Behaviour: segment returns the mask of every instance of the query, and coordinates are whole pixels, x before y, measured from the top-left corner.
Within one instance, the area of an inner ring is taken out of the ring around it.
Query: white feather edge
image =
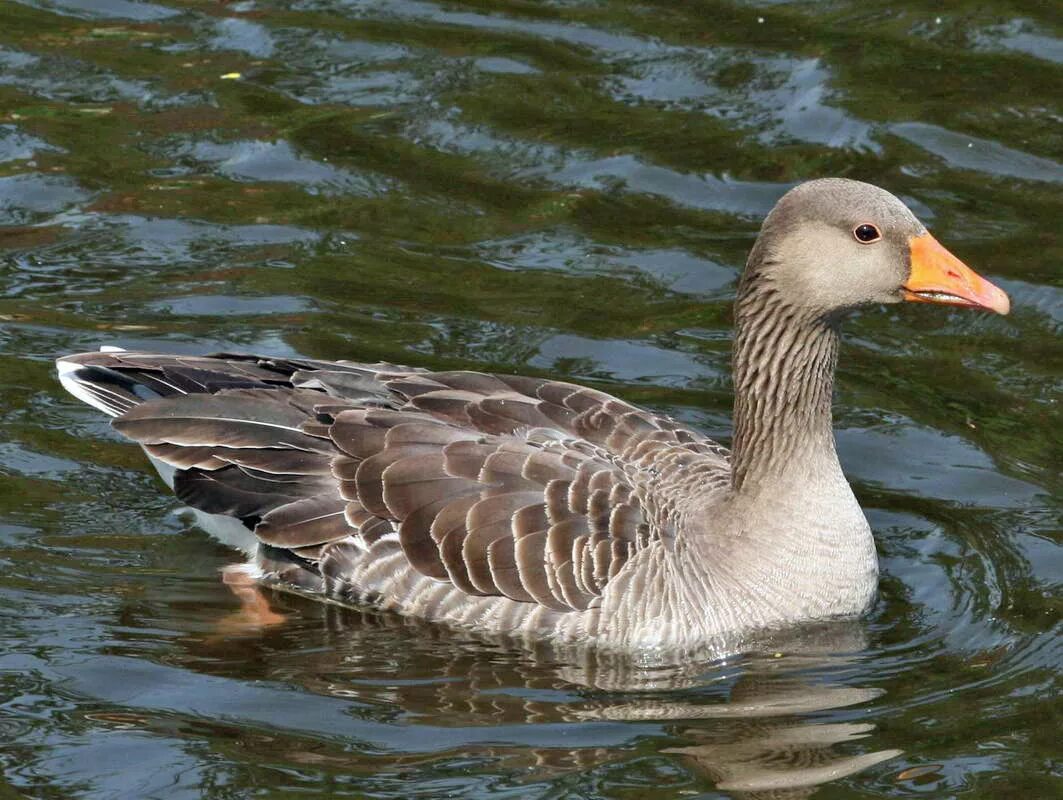
[[[72,396],[112,417],[116,416],[115,411],[103,405],[99,399],[87,390],[83,383],[77,379],[77,372],[82,368],[80,364],[60,359],[56,363],[60,383]]]
[[[117,416],[114,410],[108,408],[101,403],[98,398],[91,394],[76,377],[76,373],[83,367],[79,363],[67,361],[64,357],[56,360],[59,382],[72,396],[112,417]],[[99,352],[108,353],[126,352],[124,348],[102,344],[99,348]]]

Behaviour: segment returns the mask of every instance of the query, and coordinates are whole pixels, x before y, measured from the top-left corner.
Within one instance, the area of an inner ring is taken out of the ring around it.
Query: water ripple
[[[1050,714],[1061,662],[1058,436],[1059,214],[1060,37],[1047,8],[990,2],[958,11],[918,2],[873,9],[865,3],[717,2],[318,0],[205,3],[123,0],[0,0],[0,543],[0,769],[15,792],[29,796],[223,798],[239,796],[725,798],[863,797],[1057,795],[1058,726]],[[846,322],[837,386],[838,450],[880,547],[880,595],[867,617],[770,634],[739,657],[631,660],[578,647],[529,649],[279,593],[264,597],[278,624],[249,618],[218,575],[235,556],[198,530],[104,418],[60,392],[51,367],[55,355],[109,345],[192,354],[216,349],[544,374],[585,381],[729,439],[731,298],[762,214],[795,182],[830,174],[872,180],[901,195],[947,245],[1010,292],[1014,312],[1006,318],[907,305],[866,312]]]

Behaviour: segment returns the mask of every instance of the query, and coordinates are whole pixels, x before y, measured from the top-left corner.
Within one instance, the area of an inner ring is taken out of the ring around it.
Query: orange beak
[[[977,274],[946,249],[929,232],[909,239],[911,271],[908,279],[902,287],[905,300],[982,308],[1006,315],[1010,309],[1010,302],[1006,293]]]

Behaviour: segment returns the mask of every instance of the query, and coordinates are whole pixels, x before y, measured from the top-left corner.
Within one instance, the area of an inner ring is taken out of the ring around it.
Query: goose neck
[[[818,474],[827,473],[832,478],[840,476],[833,434],[831,409],[834,375],[839,339],[835,321],[792,304],[770,285],[745,286],[736,305],[736,335],[734,349],[735,398],[733,452],[733,484],[735,491],[749,493],[765,488],[814,481]]]

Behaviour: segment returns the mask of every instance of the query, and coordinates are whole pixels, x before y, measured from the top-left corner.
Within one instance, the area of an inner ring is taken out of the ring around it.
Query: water
[[[0,795],[48,798],[383,798],[1056,797],[1063,791],[1060,743],[1060,361],[1063,147],[1063,18],[1054,3],[807,2],[363,1],[9,0],[0,3],[0,758]],[[730,305],[736,275],[764,212],[794,182],[833,173],[874,181],[905,197],[945,244],[1012,294],[1009,318],[920,306],[867,311],[849,324],[839,374],[837,424],[841,456],[878,538],[883,570],[880,599],[865,621],[807,629],[729,662],[651,668],[576,652],[534,652],[287,596],[268,596],[274,625],[252,625],[218,572],[236,557],[190,526],[135,450],[55,383],[52,357],[105,344],[188,353],[225,349],[534,373],[588,382],[728,438]]]

